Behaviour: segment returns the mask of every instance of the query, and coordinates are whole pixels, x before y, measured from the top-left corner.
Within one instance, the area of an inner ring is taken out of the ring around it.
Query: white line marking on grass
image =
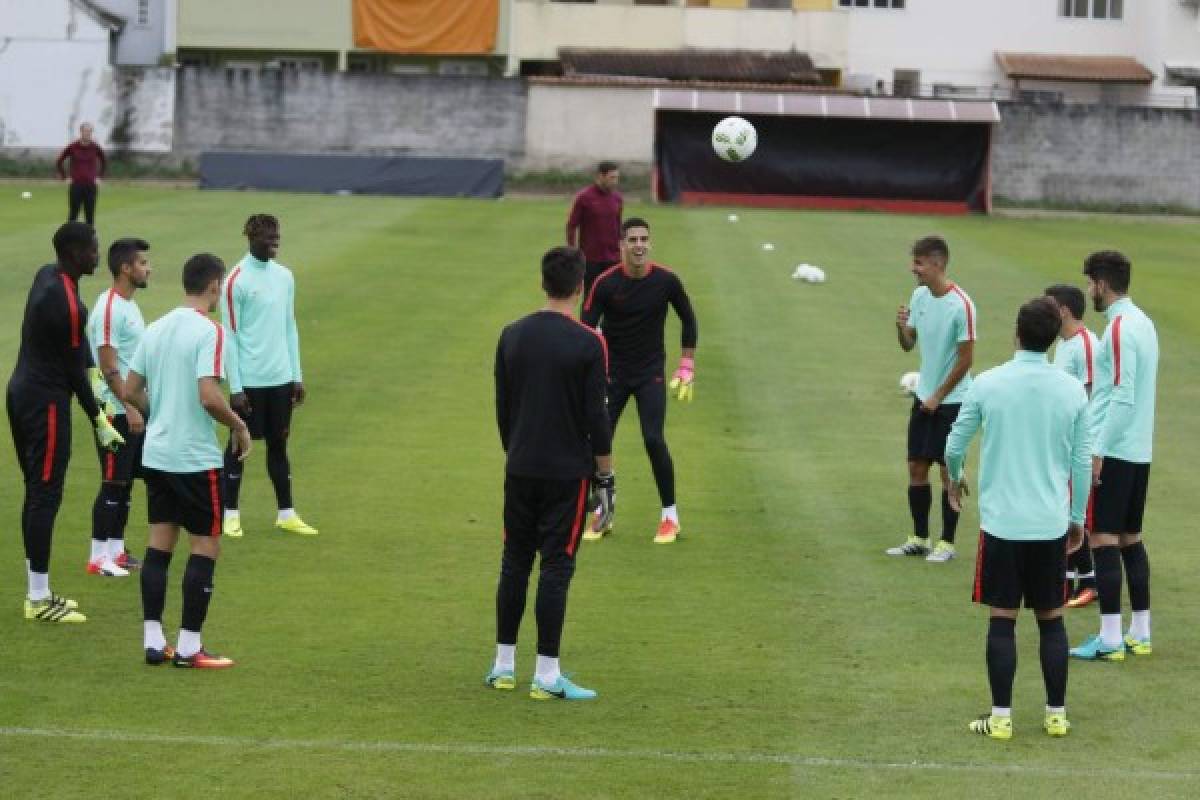
[[[1162,780],[1200,780],[1200,771],[1166,771],[1139,769],[1051,767],[1015,764],[1009,765],[920,761],[894,762],[782,753],[660,750],[541,746],[512,746],[462,743],[425,743],[421,742],[278,739],[191,735],[174,735],[98,730],[75,730],[15,727],[0,727],[0,738],[59,738],[106,742],[248,748],[283,750],[328,750],[332,751],[494,756],[550,756],[587,759],[662,761],[693,763],[770,764],[793,767],[877,770],[942,771],[974,773],[1004,773],[1081,778],[1105,777]]]

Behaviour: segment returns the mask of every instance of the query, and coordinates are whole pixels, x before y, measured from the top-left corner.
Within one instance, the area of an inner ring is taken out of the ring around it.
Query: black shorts
[[[292,399],[293,383],[288,383],[279,386],[267,387],[244,388],[244,392],[250,405],[250,413],[243,418],[253,439],[285,439],[289,434],[293,408]]]
[[[524,477],[506,474],[504,485],[504,507],[503,511],[505,548],[524,552],[530,559],[535,552],[540,553],[544,564],[547,559],[565,556],[573,561],[587,515],[588,479],[558,480]]]
[[[15,451],[26,485],[39,482],[56,490],[62,490],[71,451],[71,439],[70,396],[53,394],[10,385],[7,395],[7,410]]]
[[[941,404],[933,414],[922,411],[921,400],[914,398],[908,428],[908,461],[928,461],[945,465],[944,454],[947,438],[960,410],[961,404]]]
[[[1066,579],[1067,557],[1067,535],[1050,540],[1020,541],[1001,539],[981,530],[979,538],[972,601],[997,608],[1016,609],[1023,605],[1033,610],[1050,611],[1063,606],[1068,598],[1068,583]]]
[[[128,421],[126,414],[119,414],[109,419],[126,442],[114,451],[102,447],[96,441],[96,447],[101,470],[102,480],[127,483],[141,476],[141,458],[144,442],[144,432],[140,434],[131,434]]]
[[[143,467],[142,474],[146,486],[149,524],[169,524],[183,527],[192,535],[216,537],[220,535],[222,529],[223,503],[221,470],[213,469],[191,473],[174,473]]]
[[[1144,512],[1147,497],[1150,463],[1134,463],[1106,456],[1103,461],[1099,485],[1093,489],[1092,513],[1093,533],[1138,533],[1142,532]]]
[[[660,369],[658,372],[639,378],[616,377],[609,382],[607,390],[607,404],[613,432],[631,395],[636,400],[640,425],[644,439],[663,438],[664,434],[667,405],[666,385],[663,374]]]

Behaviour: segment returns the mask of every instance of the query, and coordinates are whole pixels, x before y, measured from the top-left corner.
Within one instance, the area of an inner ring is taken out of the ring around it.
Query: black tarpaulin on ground
[[[758,149],[748,161],[735,164],[720,160],[711,147],[711,130],[725,113],[658,111],[655,149],[660,199],[670,201],[688,200],[687,195],[803,196],[965,204],[971,210],[986,210],[989,134],[988,124],[771,115],[745,115],[757,129]]]
[[[201,189],[252,189],[311,192],[349,192],[358,194],[495,198],[503,195],[504,161],[499,159],[438,158],[319,154],[299,154],[236,152],[209,152],[201,155],[199,165]]]

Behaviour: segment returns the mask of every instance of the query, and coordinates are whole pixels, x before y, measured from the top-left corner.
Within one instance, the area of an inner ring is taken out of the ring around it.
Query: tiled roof
[[[1118,56],[1088,56],[1024,53],[1012,53],[996,52],[996,59],[1009,78],[1082,82],[1152,83],[1156,77],[1152,71],[1132,57]]]
[[[769,52],[726,50],[624,50],[564,48],[559,50],[564,76],[596,75],[727,82],[818,85],[822,79],[807,54],[796,52]]]

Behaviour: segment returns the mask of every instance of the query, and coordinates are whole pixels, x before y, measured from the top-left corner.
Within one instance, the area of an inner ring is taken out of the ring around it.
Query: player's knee
[[[286,431],[281,435],[273,436],[266,439],[266,446],[268,454],[276,456],[286,456],[287,444],[287,433]]]
[[[911,460],[907,462],[910,482],[914,485],[927,484],[929,480],[930,462]]]
[[[205,556],[215,561],[219,558],[220,552],[220,541],[219,537],[201,536],[191,536],[191,554]]]
[[[541,563],[541,575],[540,579],[542,584],[551,588],[558,588],[565,589],[572,579],[575,568],[574,559],[564,556],[557,558],[543,559]]]

